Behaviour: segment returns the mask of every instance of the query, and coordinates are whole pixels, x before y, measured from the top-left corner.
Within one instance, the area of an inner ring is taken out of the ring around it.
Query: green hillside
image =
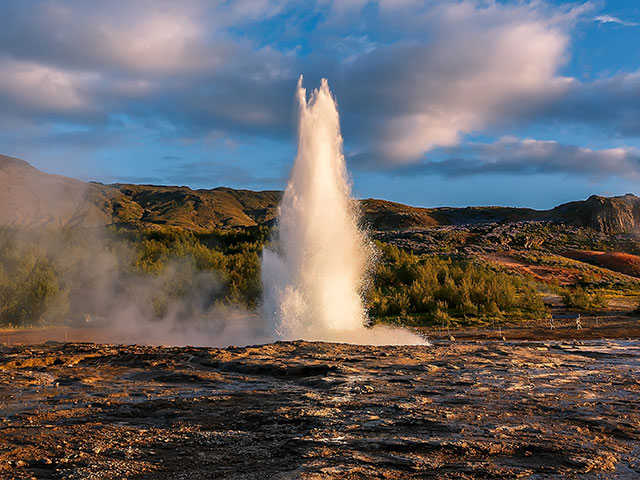
[[[65,177],[43,173],[22,160],[0,155],[0,224],[14,226],[33,226],[114,225],[139,228],[152,228],[156,226],[172,226],[199,231],[204,231],[216,228],[247,227],[272,224],[283,192],[240,190],[222,187],[196,190],[183,186],[169,186],[87,183]],[[548,210],[509,207],[421,208],[378,199],[361,200],[360,204],[365,223],[374,231],[406,231],[448,226],[471,226],[525,222],[551,222],[573,227],[582,227],[610,234],[637,232],[640,227],[640,198],[631,194],[618,197],[591,196],[588,200],[567,203]]]

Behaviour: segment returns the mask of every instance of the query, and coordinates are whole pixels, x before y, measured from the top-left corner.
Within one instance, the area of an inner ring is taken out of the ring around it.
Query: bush
[[[404,314],[430,318],[435,322],[440,322],[445,318],[465,318],[483,317],[498,318],[505,315],[520,316],[544,316],[548,312],[541,296],[532,282],[518,276],[495,271],[488,266],[466,259],[413,254],[391,245],[378,242],[377,246],[381,252],[380,261],[376,268],[373,287],[366,301],[371,317]]]
[[[600,290],[594,293],[590,293],[581,287],[577,287],[574,289],[567,289],[562,294],[563,303],[568,307],[586,311],[594,311],[603,309],[608,306],[608,300],[605,293]]]
[[[139,231],[123,230],[56,229],[37,231],[24,231],[18,228],[0,228],[0,324],[26,325],[41,322],[53,323],[82,318],[86,314],[101,316],[113,307],[114,299],[131,299],[152,316],[162,318],[168,314],[171,306],[198,295],[196,308],[204,308],[217,302],[256,308],[261,294],[259,253],[268,236],[269,229],[262,228],[233,231],[216,231],[200,234],[179,228],[167,227]],[[134,298],[140,283],[149,286],[142,298]],[[180,311],[187,317],[189,308]]]

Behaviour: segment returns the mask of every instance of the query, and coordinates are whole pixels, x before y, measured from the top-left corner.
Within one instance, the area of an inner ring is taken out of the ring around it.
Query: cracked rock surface
[[[431,346],[380,347],[308,342],[285,342],[261,346],[222,349],[76,344],[0,347],[0,479],[280,479],[545,478],[640,478],[640,340],[579,342],[438,342]]]

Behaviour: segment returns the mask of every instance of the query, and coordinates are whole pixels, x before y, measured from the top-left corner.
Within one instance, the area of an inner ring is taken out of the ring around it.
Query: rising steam
[[[384,344],[399,343],[422,343],[419,338],[406,331],[381,328],[366,329],[366,314],[362,301],[362,294],[367,271],[373,255],[371,243],[358,225],[358,215],[353,203],[343,154],[338,111],[326,79],[322,80],[320,88],[313,91],[308,102],[301,76],[297,89],[299,113],[298,151],[278,216],[278,227],[273,249],[264,248],[262,260],[263,310],[278,336],[283,339],[302,339]]]

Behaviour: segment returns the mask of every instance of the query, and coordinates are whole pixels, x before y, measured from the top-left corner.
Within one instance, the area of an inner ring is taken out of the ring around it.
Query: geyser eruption
[[[308,103],[300,80],[297,93],[299,105],[299,149],[280,208],[278,220],[278,252],[265,251],[262,270],[268,310],[273,314],[277,334],[285,338],[316,336],[317,331],[350,330],[360,328],[366,320],[360,294],[370,246],[358,227],[350,200],[350,193],[343,156],[338,114],[326,80],[322,80],[320,89],[314,91]]]
[[[372,245],[358,224],[358,215],[350,194],[350,188],[343,154],[338,111],[326,79],[322,80],[320,88],[312,92],[309,101],[300,76],[297,89],[299,112],[298,151],[279,211],[277,231],[273,250],[264,248],[262,263],[262,278],[264,297],[263,311],[273,323],[274,330],[281,339],[297,339],[339,341],[357,343],[394,344],[425,343],[408,331],[383,328],[365,328],[366,314],[362,300],[362,293],[373,251]]]

